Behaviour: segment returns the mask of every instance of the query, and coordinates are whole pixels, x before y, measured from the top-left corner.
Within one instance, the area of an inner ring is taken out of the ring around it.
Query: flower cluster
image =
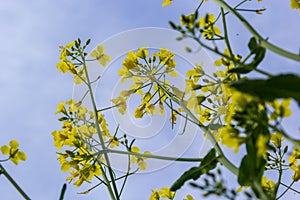
[[[182,93],[177,87],[171,86],[169,82],[165,80],[166,76],[171,76],[175,77],[179,73],[175,70],[176,62],[174,59],[175,54],[171,52],[166,48],[161,48],[159,52],[153,53],[153,55],[149,57],[149,50],[144,47],[139,49],[135,52],[131,50],[123,62],[122,70],[121,68],[118,73],[122,80],[122,84],[126,81],[130,81],[132,83],[129,89],[121,91],[119,96],[116,98],[111,100],[118,108],[121,114],[126,114],[127,105],[126,101],[128,100],[131,95],[136,94],[141,95],[141,103],[135,110],[133,115],[137,118],[142,118],[146,112],[147,113],[153,115],[158,112],[161,116],[165,113],[164,104],[168,98],[168,94],[166,94],[166,89],[170,90],[177,94]]]
[[[72,99],[68,101],[59,103],[55,114],[62,114],[63,116],[59,119],[62,123],[62,130],[57,130],[52,132],[54,139],[54,146],[60,151],[58,154],[58,159],[61,165],[61,170],[65,172],[69,171],[71,176],[66,179],[71,180],[77,179],[74,183],[74,185],[79,186],[84,182],[89,182],[94,176],[98,176],[102,174],[100,167],[102,160],[101,155],[96,155],[95,151],[93,151],[98,145],[93,137],[97,132],[95,125],[95,116],[93,112],[88,110],[86,107],[81,105],[81,102],[74,102]],[[98,118],[98,122],[101,126],[101,130],[109,146],[110,136],[104,116],[99,113]],[[61,151],[62,147],[66,151]]]
[[[87,78],[85,72],[85,68],[82,66],[86,63],[82,63],[82,58],[85,58],[88,54],[84,52],[86,48],[89,44],[91,40],[87,40],[86,44],[82,46],[81,45],[81,41],[79,38],[78,40],[70,42],[65,46],[61,46],[60,55],[60,61],[56,66],[59,71],[63,73],[67,73],[67,72],[73,75],[74,75],[74,83],[77,84],[87,83]],[[105,49],[103,45],[99,45],[96,49],[92,51],[90,56],[99,62],[102,66],[106,66],[109,61],[111,60],[110,56],[104,53]]]
[[[119,136],[118,129],[111,135],[105,117],[101,110],[97,109],[95,104],[92,103],[92,109],[88,109],[83,103],[87,94],[92,93],[91,86],[95,81],[89,80],[87,65],[88,62],[97,60],[103,67],[110,61],[110,57],[104,53],[105,48],[101,45],[91,52],[92,61],[87,59],[88,54],[83,51],[89,43],[88,41],[82,46],[79,39],[74,42],[70,43],[64,47],[61,47],[61,60],[56,67],[63,73],[69,72],[74,75],[74,81],[76,84],[85,83],[87,87],[87,91],[80,101],[75,101],[71,99],[68,101],[59,103],[55,114],[61,115],[58,120],[62,123],[61,129],[53,131],[54,145],[58,151],[57,155],[63,172],[69,172],[70,176],[65,180],[74,181],[75,186],[79,187],[85,182],[90,183],[94,177],[103,182],[114,182],[125,178],[139,170],[145,170],[147,166],[145,161],[147,159],[141,155],[138,147],[133,146],[134,140],[129,142],[126,135]],[[125,176],[123,175],[117,178],[111,167],[108,154],[112,149],[117,148],[119,152],[123,148],[128,152],[128,156],[131,164],[137,164],[137,170],[132,171],[132,165],[128,166],[128,170]],[[126,101],[122,97],[111,101],[117,104],[121,113],[126,112]],[[129,71],[136,67],[132,67],[135,63],[134,57],[130,57],[123,63]],[[172,61],[168,59],[165,55],[160,55],[163,63],[172,67]],[[141,50],[136,55],[140,57],[146,57],[147,50]],[[124,96],[128,96],[130,92],[123,92]],[[110,179],[109,181],[106,174],[109,170]],[[150,155],[150,152],[146,151],[143,153]],[[147,104],[147,110],[152,109]]]

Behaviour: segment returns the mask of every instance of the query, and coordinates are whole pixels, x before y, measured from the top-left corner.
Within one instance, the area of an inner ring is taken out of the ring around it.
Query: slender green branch
[[[221,6],[221,12],[223,25],[224,33],[224,39],[226,44],[227,50],[228,48],[229,55],[231,59],[230,59],[233,63],[234,67],[237,67],[236,62],[236,60],[234,56],[233,51],[230,44],[228,32],[227,27],[226,19],[224,11],[224,10]],[[240,78],[240,74],[237,74],[238,78],[239,80]]]
[[[253,70],[261,74],[268,76],[269,78],[273,77],[273,75],[269,73],[264,71],[257,68],[256,68]]]
[[[279,158],[280,156],[279,163],[279,167],[278,171],[279,173],[277,183],[275,186],[274,192],[273,195],[274,193],[274,198],[276,198],[276,195],[278,191],[282,177],[283,172],[282,163],[282,159],[283,155],[281,154],[281,150],[279,147]]]
[[[95,99],[93,93],[92,87],[91,86],[91,82],[89,76],[85,59],[84,55],[82,53],[81,58],[82,56],[83,65],[87,81],[88,84],[87,84],[90,95],[91,100],[92,102],[93,110],[95,114],[95,119],[96,127],[98,135],[102,149],[106,149],[105,144],[100,127],[98,120],[98,111],[96,105]],[[103,175],[104,179],[107,183],[107,187],[111,197],[114,200],[119,200],[117,187],[115,182],[114,179],[114,174],[113,174],[109,158],[108,154],[105,152],[104,151],[104,156],[108,169],[109,174],[111,179],[112,185],[114,192],[113,192],[110,184],[109,181],[106,176],[104,172]]]
[[[230,55],[231,59],[234,63],[235,65],[235,60],[234,56],[233,51],[230,44],[229,39],[227,27],[226,19],[223,8],[221,8],[222,19],[224,32],[224,38],[227,48],[229,52],[229,57]]]
[[[288,189],[283,193],[285,193],[289,190],[293,190],[292,191],[297,193],[300,194],[300,192],[296,190],[293,188],[292,189],[292,185],[296,182],[294,181],[289,185],[287,185],[283,183],[279,183]],[[281,194],[277,199],[281,198],[281,196],[285,195],[283,194]]]
[[[130,166],[130,156],[128,153],[128,161],[126,162],[128,162],[127,166],[127,170],[125,175],[124,180],[121,187],[120,191],[118,195],[119,195],[120,198],[121,196],[121,195],[123,191],[123,190],[125,187],[126,182],[128,177],[130,174],[131,167]]]
[[[226,1],[220,0],[213,0],[216,4],[232,13],[233,15],[239,19],[252,35],[261,42],[261,46],[268,49],[273,52],[288,58],[298,61],[300,61],[300,55],[293,53],[287,51],[279,47],[272,44],[262,37],[250,24],[245,18],[234,9],[225,2]]]
[[[127,151],[116,150],[108,149],[104,149],[106,150],[101,150],[96,154],[101,154],[105,152],[107,153],[111,153],[127,155],[137,156],[140,157],[149,158],[163,160],[177,161],[186,162],[201,162],[202,160],[202,158],[186,158],[176,157],[162,156],[150,154],[145,154],[133,152]]]
[[[31,199],[28,196],[22,189],[14,180],[5,169],[0,163],[0,174],[3,174],[11,183],[24,198],[24,199],[29,200]]]
[[[59,200],[63,200],[64,198],[65,193],[67,186],[68,185],[64,184],[61,190],[61,194],[60,195]]]

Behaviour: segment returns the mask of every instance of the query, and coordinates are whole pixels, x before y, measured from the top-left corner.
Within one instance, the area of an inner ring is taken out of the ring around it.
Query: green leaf
[[[245,74],[249,73],[250,72],[256,68],[251,65],[242,65],[244,66],[240,67],[233,68],[227,71],[230,73]]]
[[[171,21],[169,21],[170,26],[174,29],[177,30],[179,28],[175,25],[176,24]]]
[[[300,105],[300,77],[294,74],[283,74],[267,79],[261,79],[245,80],[234,82],[232,85],[233,87],[242,92],[247,93],[251,95],[256,96],[263,100],[269,101],[273,101],[274,99],[281,98],[291,98],[295,99],[298,103],[299,107]]]
[[[200,165],[200,166],[191,168],[187,171],[183,173],[179,179],[171,186],[170,190],[172,191],[176,191],[182,187],[186,181],[193,179],[193,180],[197,180],[203,174],[204,174],[213,169],[216,167],[218,161],[217,160],[216,153],[215,149],[213,149],[208,152],[208,153],[203,159]]]
[[[252,62],[248,64],[245,64],[239,67],[234,68],[228,71],[230,73],[246,74],[250,72],[256,68],[263,59],[265,55],[266,51],[267,50],[259,45],[254,37],[252,37],[249,42],[248,45],[249,48],[251,53],[255,55]]]
[[[259,46],[256,41],[255,37],[253,37],[249,40],[248,45],[249,50],[250,48],[251,53],[254,53]]]
[[[261,180],[265,167],[266,161],[260,156],[261,157],[256,157],[256,154],[246,154],[248,155],[244,156],[241,162],[239,170],[238,179],[238,183],[242,186],[251,185],[251,183],[255,180]]]

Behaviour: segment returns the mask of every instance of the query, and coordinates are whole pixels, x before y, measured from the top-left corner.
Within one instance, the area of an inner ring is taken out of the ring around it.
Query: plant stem
[[[234,56],[229,40],[227,27],[226,20],[223,8],[221,8],[222,19],[223,23],[224,34],[224,38],[226,45],[227,48],[229,52],[230,57],[234,64],[235,66],[235,60]]]
[[[91,85],[91,81],[90,81],[88,72],[85,60],[85,56],[81,55],[83,63],[83,65],[87,81],[88,84],[87,84],[90,95],[91,100],[92,102],[93,110],[95,114],[95,119],[96,127],[98,135],[102,149],[106,149],[106,148],[104,140],[102,136],[102,132],[98,121],[98,111],[96,105],[95,99],[93,93],[93,91]],[[107,179],[106,175],[102,169],[104,179],[107,183],[107,187],[111,197],[111,199],[115,200],[119,200],[118,192],[116,184],[114,179],[114,175],[112,170],[108,154],[105,152],[104,151],[104,156],[107,166],[114,192],[112,189],[108,179]]]
[[[277,183],[275,186],[274,193],[273,191],[274,197],[275,199],[276,197],[276,195],[278,191],[282,177],[283,170],[282,167],[282,158],[283,156],[281,152],[281,150],[279,147],[279,152],[278,154],[280,158],[279,161],[279,168],[278,172],[279,172]]]
[[[185,162],[201,162],[202,160],[202,158],[186,158],[163,156],[149,154],[145,154],[133,152],[117,150],[107,149],[105,150],[100,151],[96,154],[101,153],[105,153],[103,152],[112,153],[121,154],[137,156],[147,158],[157,159],[164,160],[178,161]]]
[[[273,52],[288,58],[298,61],[300,61],[300,55],[295,54],[287,51],[277,46],[276,46],[269,42],[260,35],[250,24],[245,18],[234,9],[225,2],[226,1],[220,0],[213,0],[216,4],[232,13],[233,15],[239,19],[252,35],[261,42],[261,46],[268,49]]]
[[[22,189],[14,180],[8,173],[2,165],[0,163],[0,174],[3,174],[11,183],[24,198],[24,199],[29,200],[31,199],[28,196]]]
[[[296,182],[294,181],[292,181],[292,182],[289,186],[283,183],[279,183],[282,185],[287,188],[285,192],[284,190],[284,193],[280,195],[277,199],[281,198],[281,196],[283,196],[288,190],[292,190],[292,191],[297,193],[300,194],[300,192],[296,190],[293,188],[292,189],[292,185]]]
[[[65,193],[67,185],[65,184],[64,184],[61,190],[61,194],[60,195],[59,200],[63,200],[64,198]]]

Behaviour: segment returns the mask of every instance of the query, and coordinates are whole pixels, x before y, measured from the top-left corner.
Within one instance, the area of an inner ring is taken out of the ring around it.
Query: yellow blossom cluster
[[[65,172],[70,172],[70,176],[66,180],[72,180],[77,179],[73,184],[79,187],[84,182],[88,182],[95,176],[101,175],[101,171],[102,155],[97,155],[96,147],[100,145],[93,136],[98,133],[95,124],[95,114],[87,109],[81,102],[76,102],[72,99],[68,101],[59,103],[55,114],[62,114],[63,116],[59,119],[62,123],[62,130],[57,130],[52,132],[54,139],[54,146],[61,152],[58,152],[58,159],[61,165],[61,170]],[[111,148],[119,146],[118,138],[110,135],[105,118],[101,113],[98,113],[98,123],[101,129],[101,132],[105,141]]]
[[[61,48],[60,53],[60,61],[56,66],[59,71],[63,73],[69,72],[70,74],[74,75],[74,83],[76,84],[80,84],[84,82],[87,83],[86,80],[85,72],[83,66],[84,63],[78,62],[73,62],[74,60],[79,62],[81,58],[87,54],[84,51],[85,47],[87,46],[89,42],[82,48],[79,46],[81,41],[80,40],[76,40],[69,43],[65,46],[59,47]],[[99,61],[99,62],[102,66],[106,66],[107,64],[111,59],[107,54],[104,54],[105,49],[103,45],[99,45],[96,49],[91,52],[91,57]]]
[[[127,101],[131,95],[136,94],[141,95],[141,104],[135,109],[134,114],[135,118],[141,118],[147,113],[151,115],[158,113],[161,115],[165,114],[164,104],[168,96],[165,92],[165,89],[171,89],[175,94],[182,93],[178,88],[170,86],[169,81],[165,80],[165,75],[173,77],[178,76],[178,72],[175,70],[176,62],[174,59],[175,54],[171,52],[166,48],[162,48],[158,51],[149,56],[149,50],[145,47],[142,48],[139,48],[136,52],[132,51],[128,52],[127,56],[123,62],[122,67],[118,72],[119,76],[121,76],[121,82],[123,83],[128,80],[132,83],[129,89],[121,91],[119,96],[111,100],[118,108],[119,112],[122,114],[126,114],[127,105]],[[171,114],[171,118],[174,118],[174,114]],[[165,88],[161,88],[162,84]]]

